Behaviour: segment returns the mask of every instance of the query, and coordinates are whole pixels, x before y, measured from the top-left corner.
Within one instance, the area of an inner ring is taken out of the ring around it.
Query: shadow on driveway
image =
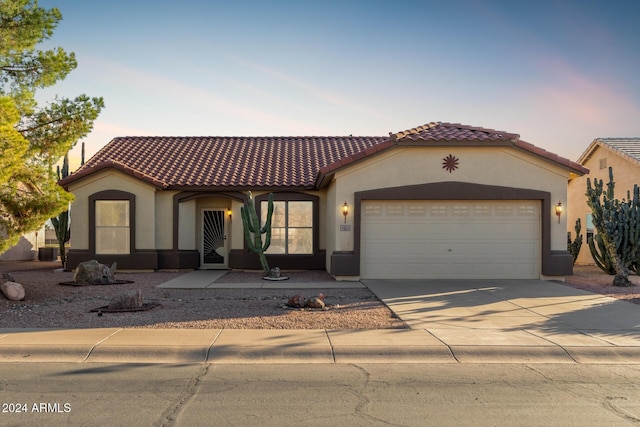
[[[443,329],[515,331],[530,330],[551,336],[561,334],[570,334],[575,337],[588,336],[612,345],[640,345],[640,306],[623,301],[573,288],[554,282],[535,280],[363,280],[366,286],[398,316],[413,329]]]

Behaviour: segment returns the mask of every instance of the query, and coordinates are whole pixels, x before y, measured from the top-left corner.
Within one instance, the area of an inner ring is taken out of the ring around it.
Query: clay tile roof
[[[519,139],[519,135],[511,133],[478,127],[469,126],[455,123],[432,122],[422,126],[399,132],[390,135],[392,140],[451,141],[497,141],[501,140],[508,141],[515,141]]]
[[[121,137],[113,139],[77,171],[59,182],[64,188],[78,179],[109,167],[119,169],[161,188],[203,188],[207,187],[226,188],[280,188],[284,187],[313,188],[318,171],[325,166],[372,147],[388,139],[384,137],[310,137]]]
[[[503,145],[507,144],[541,157],[567,168],[572,172],[582,175],[588,173],[588,169],[577,163],[557,155],[520,139],[518,134],[479,127],[468,126],[456,123],[432,122],[422,126],[399,132],[390,135],[391,139],[399,143],[406,142],[446,143],[467,142],[479,145]]]
[[[509,145],[544,158],[581,175],[589,171],[584,167],[519,139],[519,135],[501,131],[450,123],[432,122],[425,125],[392,134],[388,137],[367,136],[321,137],[310,136],[300,137],[121,137],[113,139],[77,171],[58,182],[65,188],[77,180],[105,169],[115,168],[160,188],[168,189],[197,189],[214,188],[218,189],[285,188],[310,189],[322,187],[336,170],[399,144],[420,145],[456,144],[460,142],[484,146]]]

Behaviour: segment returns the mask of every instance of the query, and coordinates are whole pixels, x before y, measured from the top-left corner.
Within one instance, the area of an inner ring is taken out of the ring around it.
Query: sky
[[[105,1],[67,0],[39,0],[41,8],[57,7],[64,16],[51,38],[37,47],[43,49],[59,46],[76,54],[79,66],[65,80],[37,94],[41,104],[57,96],[103,96],[106,106],[85,141],[87,159],[117,136],[338,136],[342,135],[381,136],[437,121],[485,127],[519,134],[523,140],[575,161],[597,137],[639,137],[640,129],[640,0],[605,0],[415,1],[405,0],[373,1],[326,0],[320,1],[115,0]],[[80,153],[80,143],[72,153],[72,171]]]

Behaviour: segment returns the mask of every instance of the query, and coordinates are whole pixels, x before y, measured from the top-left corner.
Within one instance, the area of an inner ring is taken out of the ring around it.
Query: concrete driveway
[[[487,354],[498,355],[526,351],[533,356],[537,353],[558,356],[564,352],[576,361],[586,362],[594,357],[616,361],[640,362],[640,306],[572,288],[558,283],[538,280],[363,280],[366,286],[388,305],[393,312],[413,329],[425,330],[450,347],[457,357],[465,357],[466,352],[474,352],[473,358],[478,359],[478,349]]]

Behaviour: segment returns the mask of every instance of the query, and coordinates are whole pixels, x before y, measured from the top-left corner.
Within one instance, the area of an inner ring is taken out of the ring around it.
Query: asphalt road
[[[518,364],[370,364],[357,365],[325,364],[302,365],[128,364],[0,363],[0,426],[68,425],[73,426],[198,426],[251,425],[270,426],[299,425],[320,426],[401,426],[448,425],[625,426],[640,424],[640,365]]]

